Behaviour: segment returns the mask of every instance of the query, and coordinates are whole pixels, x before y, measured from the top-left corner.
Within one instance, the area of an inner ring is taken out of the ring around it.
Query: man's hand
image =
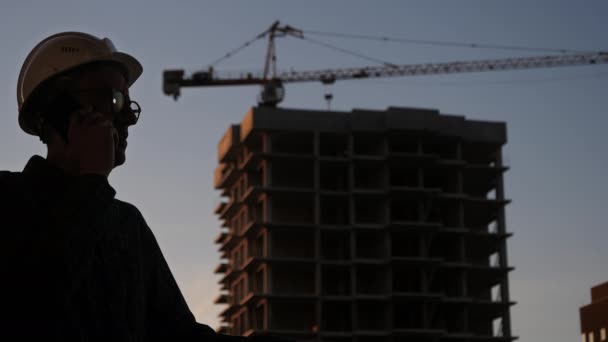
[[[68,157],[72,166],[77,174],[95,174],[102,175],[106,177],[110,174],[115,164],[115,145],[118,139],[118,134],[111,121],[98,112],[94,112],[90,106],[71,114],[68,132]]]

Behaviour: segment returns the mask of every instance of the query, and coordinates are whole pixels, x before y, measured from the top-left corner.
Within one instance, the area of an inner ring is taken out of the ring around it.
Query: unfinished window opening
[[[356,286],[356,290],[357,294],[385,294],[387,291],[387,271],[385,267],[381,265],[358,265],[356,269],[356,277],[357,281]]]
[[[247,173],[248,180],[247,181],[249,187],[258,187],[263,185],[264,166],[260,164],[254,169]]]
[[[503,325],[503,321],[502,316],[501,318],[497,318],[492,321],[492,332],[493,332],[492,336],[498,337],[502,337],[506,335],[504,335]],[[605,339],[606,338],[602,339],[605,340]]]
[[[313,155],[313,133],[289,132],[275,132],[271,134],[272,150],[273,153],[279,153],[303,155]]]
[[[356,234],[356,247],[355,254],[356,258],[367,259],[384,259],[386,256],[386,241],[385,237],[384,232],[375,232],[357,231]]]
[[[389,168],[390,176],[390,186],[395,187],[402,187],[415,188],[420,186],[419,181],[419,168],[414,166],[399,164],[391,164]]]
[[[487,227],[491,223],[496,220],[499,213],[500,207],[496,203],[488,202],[467,202],[463,209],[464,213],[464,225],[467,227]]]
[[[314,265],[304,264],[292,264],[288,265],[276,264],[271,268],[272,276],[272,293],[285,295],[304,294],[314,294],[315,288],[315,270]]]
[[[444,140],[440,140],[434,139],[422,142],[423,153],[436,155],[443,159],[450,160],[454,160],[459,159],[458,153],[459,147],[459,141]]]
[[[446,331],[455,333],[459,332],[466,332],[465,321],[466,309],[459,305],[454,305],[446,308],[445,307],[446,327]]]
[[[384,155],[384,140],[382,135],[374,134],[367,134],[362,133],[354,135],[354,151],[355,155],[370,156],[380,156]]]
[[[233,303],[231,304],[236,304],[240,302],[248,293],[248,289],[246,281],[246,277],[243,277],[233,283],[232,287],[233,299]]]
[[[314,163],[310,160],[276,160],[271,163],[272,185],[274,187],[311,188],[314,186]]]
[[[389,149],[390,153],[416,154],[419,153],[419,141],[416,137],[408,135],[404,133],[397,135],[393,135],[389,137]]]
[[[384,188],[385,182],[384,163],[364,162],[359,162],[354,164],[354,184],[355,188],[366,189],[380,189]]]
[[[328,260],[347,260],[351,259],[350,250],[350,232],[334,231],[326,231],[321,231],[321,258]]]
[[[348,198],[337,196],[323,196],[323,194],[320,198],[320,224],[325,225],[345,225],[349,224],[349,205]]]
[[[492,267],[500,267],[500,255],[497,251],[496,253],[491,254],[489,258],[489,266]]]
[[[393,327],[396,329],[421,329],[424,325],[423,318],[425,315],[425,308],[423,303],[415,302],[403,302],[399,302],[393,303]]]
[[[349,154],[348,149],[348,135],[342,134],[321,133],[319,137],[320,141],[319,151],[321,156],[328,157],[334,157],[341,158],[348,157]]]
[[[502,292],[501,285],[499,284],[492,287],[490,293],[491,291],[490,297],[493,302],[502,302]]]
[[[350,266],[332,265],[322,265],[322,294],[328,296],[351,296],[351,275]]]
[[[462,238],[458,237],[452,237],[448,238],[443,237],[439,238],[435,238],[433,242],[430,247],[430,253],[431,257],[439,258],[443,258],[447,262],[459,262],[463,261],[464,254],[463,247],[463,243]]]
[[[340,302],[336,301],[324,301],[322,305],[322,329],[328,331],[348,331],[352,330],[352,308],[351,303]]]
[[[431,280],[430,286],[431,292],[436,293],[441,293],[449,297],[463,297],[465,289],[463,288],[464,283],[464,275],[462,271],[458,270],[450,270],[444,269],[439,271]]]
[[[355,199],[355,204],[354,202],[355,210],[355,224],[386,224],[386,212],[385,203],[384,199],[380,198],[368,197],[360,197]]]
[[[314,233],[310,231],[292,230],[282,231],[276,230],[272,232],[272,245],[273,257],[296,258],[314,258]]]
[[[371,301],[366,301],[357,303],[358,329],[361,330],[383,330],[387,328],[387,304],[383,302]]]
[[[253,293],[258,294],[264,294],[267,292],[266,287],[266,267],[262,267],[256,271],[255,272],[253,276],[253,281],[251,282],[253,287],[252,289],[251,289]]]
[[[460,171],[452,170],[448,172],[438,168],[425,168],[423,174],[423,183],[425,188],[438,189],[446,193],[460,193],[460,182],[459,175]]]
[[[401,198],[397,199],[392,199],[391,201],[390,214],[392,222],[418,222],[420,219],[420,204],[418,200],[409,198]]]
[[[348,164],[337,163],[321,162],[319,167],[320,187],[321,190],[339,191],[344,191],[348,190],[349,186],[349,175]]]
[[[255,326],[256,330],[265,330],[267,329],[266,318],[266,305],[264,304],[259,304],[255,309]]]
[[[272,205],[272,222],[275,223],[310,224],[314,223],[314,210],[313,206],[314,198],[311,194],[275,194],[270,198]]]
[[[393,268],[392,283],[392,291],[395,293],[417,293],[423,291],[423,272],[421,269],[412,267],[397,266]]]
[[[469,167],[463,173],[463,191],[468,195],[472,197],[481,198],[496,199],[496,189],[498,181],[502,175],[494,171],[481,168]]]
[[[468,142],[463,144],[462,151],[463,155],[463,159],[467,162],[471,164],[486,165],[488,166],[492,163],[496,163],[498,155],[500,151],[500,145],[489,144],[485,143],[480,143]]]
[[[392,257],[401,257],[418,258],[423,256],[422,251],[422,241],[421,236],[417,235],[404,233],[400,232],[393,232],[391,240],[391,253]]]
[[[252,243],[252,257],[263,258],[267,257],[266,246],[266,234],[267,233],[263,232],[254,239]]]
[[[430,206],[428,210],[428,218],[429,222],[439,223],[446,227],[454,228],[458,228],[462,227],[461,203],[452,201],[450,202],[437,203]]]
[[[260,223],[265,222],[264,211],[264,200],[260,200],[248,205],[248,211],[249,221],[251,222]]]
[[[316,323],[315,304],[314,302],[293,301],[276,301],[271,304],[270,310],[272,317],[270,330],[290,330],[310,332]]]

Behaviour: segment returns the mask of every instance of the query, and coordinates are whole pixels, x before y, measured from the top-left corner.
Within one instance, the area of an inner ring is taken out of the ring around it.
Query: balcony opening
[[[262,305],[258,305],[255,309],[255,329],[258,330],[266,330],[267,326],[266,321],[266,305],[264,304],[260,304]]]
[[[302,264],[291,264],[287,265],[277,264],[271,268],[272,276],[272,290],[274,294],[285,295],[291,295],[304,294],[313,295],[315,291],[315,270],[314,265]]]
[[[320,184],[320,190],[339,191],[347,191],[349,188],[349,175],[348,164],[338,163],[321,162],[319,170]]]
[[[430,288],[432,293],[441,293],[449,297],[462,297],[464,294],[464,275],[462,271],[456,270],[441,270],[441,272],[436,273],[432,279]]]
[[[349,224],[349,205],[348,198],[336,196],[320,196],[320,224],[325,225],[345,225]]]
[[[392,281],[392,289],[393,293],[418,293],[423,291],[423,277],[424,275],[422,270],[418,268],[410,267],[401,267],[397,266],[393,268]]]
[[[322,294],[326,296],[351,296],[351,277],[350,266],[330,265],[322,265]]]
[[[274,187],[278,187],[301,188],[310,189],[314,187],[314,163],[310,160],[288,160],[290,161],[282,160],[276,160],[271,163],[272,185]]]
[[[442,140],[432,139],[433,140],[424,141],[422,145],[423,153],[437,155],[442,159],[451,160],[455,160],[459,159],[458,153],[459,147],[459,141]]]
[[[354,151],[355,155],[368,156],[384,156],[384,140],[382,135],[376,134],[364,134],[363,133],[354,135]]]
[[[352,330],[352,308],[351,303],[340,302],[324,301],[322,305],[322,329],[328,331],[338,331],[343,332]]]
[[[348,146],[348,135],[343,134],[339,134],[321,133],[319,139],[320,137],[320,142],[319,151],[321,156],[328,157],[332,157],[343,158],[348,157],[349,153]]]
[[[276,301],[270,304],[270,310],[272,317],[271,323],[272,325],[271,330],[290,330],[307,332],[311,332],[313,327],[316,323],[315,304],[313,303],[297,301]]]
[[[355,199],[355,224],[370,224],[379,225],[386,223],[386,212],[385,203],[384,199],[380,198],[376,198],[370,197],[366,198],[360,197]]]
[[[391,201],[390,214],[392,222],[416,222],[420,221],[420,203],[417,199],[403,198],[393,199]]]
[[[415,154],[419,153],[419,142],[417,137],[406,135],[408,134],[401,134],[397,135],[393,135],[389,137],[389,149],[390,153],[394,153]]]
[[[430,222],[442,224],[443,226],[451,228],[462,228],[462,222],[461,203],[452,201],[452,202],[435,203],[429,207],[428,212],[428,221]]]
[[[276,230],[272,232],[272,257],[283,258],[314,258],[314,234],[310,231],[293,230],[283,231]]]
[[[423,318],[425,315],[424,309],[425,310],[423,303],[413,302],[399,302],[397,303],[393,303],[393,327],[396,329],[421,329],[425,328],[424,325]]]
[[[313,208],[314,196],[307,194],[273,194],[271,198],[270,198],[272,206],[272,223],[301,224],[314,224],[314,212]]]
[[[356,269],[356,277],[357,281],[356,290],[357,294],[385,294],[387,291],[387,269],[382,265],[358,265]]]
[[[384,259],[386,256],[386,241],[385,237],[384,232],[372,232],[358,231],[356,234],[356,245],[355,254],[356,258],[367,259]]]
[[[250,244],[254,247],[250,249],[251,253],[251,257],[261,258],[265,258],[267,256],[266,247],[266,233],[264,232],[255,237],[255,238]]]
[[[387,304],[383,302],[371,301],[366,301],[357,303],[358,330],[385,330],[387,327]]]
[[[423,257],[422,244],[422,239],[420,235],[410,234],[396,231],[392,233],[391,244],[391,253],[392,257],[397,257],[418,258]]]
[[[267,293],[266,284],[266,267],[262,267],[256,271],[253,275],[253,280],[251,283],[253,286],[251,290],[253,293],[258,294],[263,294]]]
[[[478,143],[468,142],[463,144],[463,159],[470,164],[485,165],[489,166],[497,161],[498,154],[500,151],[500,145],[489,144],[485,143]]]
[[[355,188],[362,189],[383,189],[385,185],[384,163],[363,162],[359,162],[354,164],[354,184]]]
[[[464,261],[464,247],[462,242],[462,238],[458,237],[452,237],[448,238],[444,237],[434,239],[430,247],[430,253],[431,257],[444,259],[444,261],[449,262],[460,262]]]
[[[329,231],[325,230],[321,232],[321,258],[327,260],[351,260],[350,241],[350,233],[341,231]]]
[[[435,168],[426,168],[423,172],[423,183],[425,188],[438,189],[445,193],[460,193],[460,184],[459,175],[460,171],[452,170],[446,170]]]
[[[401,187],[416,188],[420,186],[419,181],[419,168],[413,166],[400,164],[391,164],[389,168],[390,176],[390,187]]]
[[[289,132],[275,132],[271,134],[272,153],[279,153],[303,155],[313,155],[313,133]]]
[[[450,333],[457,333],[466,331],[465,322],[465,315],[466,309],[461,306],[453,306],[455,307],[445,308],[446,326],[446,330]]]

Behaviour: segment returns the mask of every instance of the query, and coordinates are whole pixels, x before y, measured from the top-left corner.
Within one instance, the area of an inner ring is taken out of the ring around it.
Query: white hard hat
[[[26,132],[33,135],[38,135],[37,128],[39,119],[36,113],[31,113],[27,108],[28,100],[35,90],[45,81],[59,74],[88,63],[105,61],[121,63],[127,73],[126,80],[129,87],[137,80],[142,73],[143,69],[140,63],[133,56],[117,51],[110,39],[106,38],[101,39],[88,34],[77,32],[63,32],[48,37],[35,46],[26,58],[19,75],[17,89],[17,98],[19,113],[19,125]]]

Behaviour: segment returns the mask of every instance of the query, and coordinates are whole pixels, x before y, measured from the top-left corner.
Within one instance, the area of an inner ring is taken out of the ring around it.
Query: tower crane
[[[288,83],[318,81],[326,85],[334,83],[339,80],[430,75],[526,69],[602,64],[608,64],[608,52],[582,52],[540,56],[445,62],[441,63],[428,63],[399,65],[387,63],[378,66],[374,66],[298,71],[285,71],[277,72],[275,41],[276,37],[290,36],[303,39],[304,32],[288,25],[282,26],[277,20],[266,30],[237,50],[241,49],[249,45],[253,40],[268,38],[268,43],[264,72],[243,72],[235,75],[216,71],[211,67],[204,71],[197,71],[188,77],[182,69],[164,70],[163,75],[163,90],[166,95],[173,96],[176,100],[180,95],[181,87],[203,87],[260,85],[262,90],[258,100],[259,104],[265,106],[275,106],[283,100],[285,92],[283,84]],[[326,95],[326,99],[330,101],[331,95]],[[229,57],[233,53],[229,53],[224,57]]]

